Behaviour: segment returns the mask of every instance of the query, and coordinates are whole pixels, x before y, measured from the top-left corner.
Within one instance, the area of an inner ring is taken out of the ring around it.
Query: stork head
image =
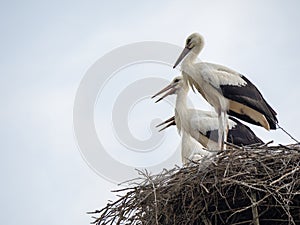
[[[184,84],[184,81],[182,76],[178,76],[174,78],[170,84],[154,95],[151,97],[153,98],[161,94],[166,93],[163,96],[158,99],[155,103],[159,102],[160,101],[166,97],[173,94],[177,94],[179,90],[183,88]]]
[[[197,33],[192,33],[186,40],[186,42],[185,47],[179,57],[175,63],[173,67],[174,68],[182,61],[187,54],[193,54],[193,58],[196,58],[199,53],[202,49],[204,45],[204,39],[201,35]]]

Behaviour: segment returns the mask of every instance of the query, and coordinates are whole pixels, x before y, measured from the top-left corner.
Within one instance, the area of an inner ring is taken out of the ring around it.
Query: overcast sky
[[[182,46],[187,36],[193,32],[199,32],[205,37],[206,45],[199,59],[225,65],[244,74],[260,89],[267,100],[277,112],[280,124],[300,140],[300,127],[298,122],[300,93],[299,88],[300,37],[299,26],[300,16],[299,12],[300,6],[299,1],[241,1],[237,0],[221,1],[132,1],[123,3],[111,1],[11,1],[0,3],[0,26],[1,30],[0,43],[1,70],[0,96],[3,106],[0,112],[2,153],[0,166],[2,179],[0,196],[1,224],[28,224],[32,225],[87,224],[91,221],[90,216],[85,213],[104,206],[108,199],[112,198],[111,189],[117,189],[116,185],[104,179],[91,169],[81,155],[73,130],[73,103],[78,86],[88,69],[100,58],[113,49],[131,43],[149,40],[160,41]],[[167,111],[162,119],[167,117],[172,109],[144,102],[131,112],[128,125],[139,138],[146,138],[149,133],[149,122],[156,111]],[[263,129],[251,126],[264,141],[273,140],[277,143],[293,143],[290,139],[280,131],[267,132]],[[143,71],[143,77],[156,75],[170,80],[176,73],[170,68],[159,68],[155,65],[146,73],[144,69],[139,68],[135,71]],[[114,101],[117,90],[127,86],[119,82],[115,80],[119,85],[107,84],[105,91],[107,104]],[[107,110],[101,110],[96,104],[95,111],[99,113],[95,120],[96,130],[107,129],[101,125],[100,114],[112,112],[107,105]],[[168,134],[174,139],[169,143],[180,142],[175,129],[171,129]],[[113,135],[108,128],[107,136],[98,137],[110,142]],[[158,156],[149,156],[145,163],[156,163]],[[124,156],[120,156],[126,165],[134,162]],[[132,77],[125,82],[136,81],[138,77]],[[143,124],[143,119],[147,117],[147,124]],[[114,152],[115,156],[122,153]]]

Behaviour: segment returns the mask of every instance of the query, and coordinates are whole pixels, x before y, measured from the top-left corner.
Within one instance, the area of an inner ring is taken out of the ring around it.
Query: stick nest
[[[176,167],[171,170],[165,170],[157,175],[151,175],[146,171],[139,171],[140,179],[131,184],[129,188],[122,189],[117,191],[119,199],[109,203],[103,209],[92,212],[96,221],[92,222],[97,225],[116,224],[137,224],[141,225],[166,224],[192,224],[197,225],[202,224],[206,225],[213,224],[300,224],[300,145],[281,146],[269,147],[265,146],[248,148],[235,148],[220,153],[213,158],[191,163],[191,165],[182,168]]]

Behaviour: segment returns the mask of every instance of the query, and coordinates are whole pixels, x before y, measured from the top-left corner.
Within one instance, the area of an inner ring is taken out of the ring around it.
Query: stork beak
[[[161,123],[155,126],[158,127],[159,127],[165,124],[167,124],[167,125],[160,129],[159,132],[166,129],[167,128],[173,125],[176,125],[175,118],[174,116]]]
[[[172,122],[175,120],[175,116],[173,116],[168,119],[157,125],[155,126],[158,127],[159,127],[167,123]]]
[[[168,86],[164,88],[160,91],[151,97],[152,98],[153,98],[167,91],[169,92],[166,93],[160,98],[156,101],[154,102],[156,103],[160,101],[166,97],[166,96],[174,94],[176,89],[174,87],[177,85],[173,84],[169,84]]]
[[[179,57],[175,63],[173,67],[173,69],[176,68],[176,67],[183,59],[190,51],[191,49],[187,47],[185,47]]]

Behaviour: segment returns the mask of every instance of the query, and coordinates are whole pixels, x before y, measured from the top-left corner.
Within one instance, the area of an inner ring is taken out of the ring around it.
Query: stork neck
[[[182,89],[177,93],[176,104],[176,108],[182,109],[186,109],[187,107],[187,98],[188,90],[184,89]],[[179,111],[178,113],[180,113]]]
[[[187,100],[188,88],[181,88],[177,94],[176,103],[176,110],[180,119],[181,123],[181,128],[185,130],[189,129],[188,128],[188,122],[187,115],[188,111],[187,104]]]
[[[192,153],[192,147],[193,147],[191,142],[192,142],[191,138],[189,134],[187,132],[183,131],[182,134],[182,141],[181,146],[182,144],[181,151],[181,155],[183,163],[187,163]]]

